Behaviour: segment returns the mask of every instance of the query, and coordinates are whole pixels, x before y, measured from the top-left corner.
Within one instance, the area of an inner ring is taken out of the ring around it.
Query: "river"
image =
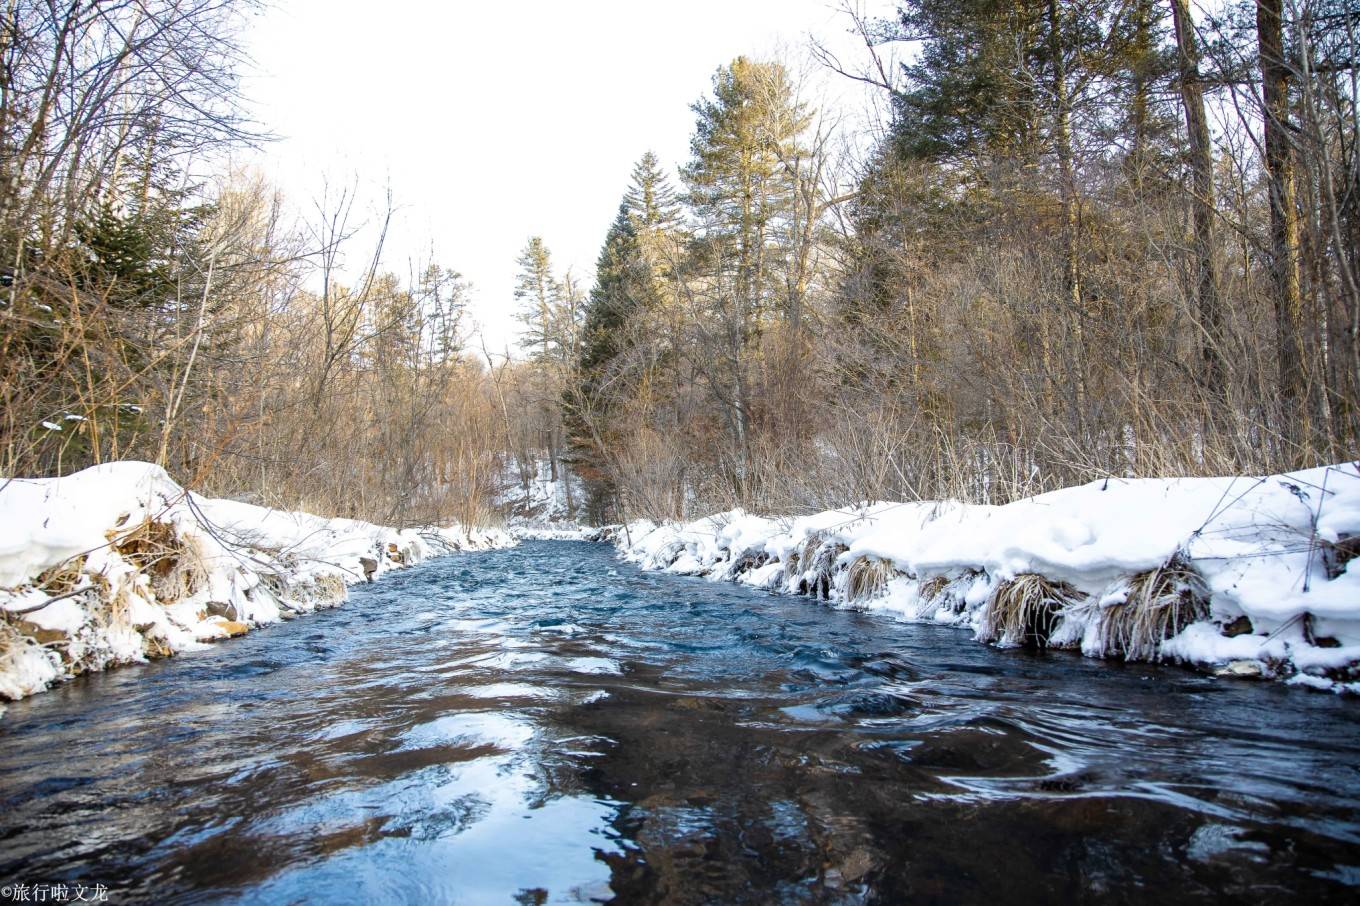
[[[639,572],[603,545],[544,541],[505,551],[444,557],[354,590],[346,605],[168,660],[92,675],[14,705],[0,722],[0,883],[104,885],[110,902],[382,903],[717,902],[1355,902],[1360,881],[1360,711],[1353,700],[1265,683],[1210,678],[1177,668],[1093,661],[1065,652],[1002,651],[973,643],[962,629],[911,624],[698,579]]]

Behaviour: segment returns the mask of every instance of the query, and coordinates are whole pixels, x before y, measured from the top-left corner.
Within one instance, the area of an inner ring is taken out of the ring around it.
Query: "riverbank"
[[[999,645],[1070,648],[1092,657],[1176,662],[1235,676],[1259,676],[1329,691],[1360,693],[1360,569],[1350,566],[1360,552],[1360,466],[1350,463],[1266,477],[1104,480],[994,507],[949,502],[873,503],[786,520],[731,511],[684,524],[634,523],[614,540],[626,558],[646,568],[732,581],[779,592],[810,595],[833,604],[967,628],[976,640]]]
[[[162,468],[142,462],[115,462],[56,479],[10,479],[0,486],[0,699],[19,699],[78,674],[169,655],[345,601],[347,587],[441,554],[512,546],[516,541],[504,532],[458,526],[400,531],[351,519],[331,519],[195,495],[181,487]]]
[[[821,606],[736,585],[636,570],[603,545],[529,540],[514,549],[438,559],[353,590],[351,604],[153,666],[102,673],[12,705],[0,729],[0,798],[7,806],[0,872],[11,883],[64,879],[107,885],[110,903],[247,902],[569,903],[911,902],[924,890],[943,903],[1054,902],[1184,903],[1270,902],[1327,903],[1354,900],[1360,715],[1351,700],[1259,683],[1229,683],[1156,664],[1125,669],[1082,658],[1009,655],[964,642],[960,631]]]

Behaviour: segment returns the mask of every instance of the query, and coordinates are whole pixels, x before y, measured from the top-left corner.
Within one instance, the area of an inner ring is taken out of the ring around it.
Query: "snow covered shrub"
[[[1202,578],[1181,557],[1174,557],[1163,566],[1134,576],[1127,580],[1124,601],[1107,604],[1099,609],[1099,656],[1121,655],[1127,660],[1157,660],[1160,656],[1162,642],[1179,634],[1184,628],[1209,616],[1208,590]]]
[[[1004,647],[1019,646],[1045,647],[1064,609],[1080,602],[1085,596],[1066,582],[1055,582],[1040,574],[1026,573],[998,585],[986,603],[981,626],[978,631],[978,640],[992,642]]]
[[[863,556],[855,559],[849,566],[845,584],[845,601],[852,604],[868,600],[882,595],[890,581],[897,575],[897,571],[891,563],[877,558]]]

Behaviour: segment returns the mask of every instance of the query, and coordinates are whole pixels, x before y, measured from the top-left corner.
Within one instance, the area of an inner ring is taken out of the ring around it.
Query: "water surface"
[[[1000,651],[975,644],[960,629],[908,624],[717,583],[636,571],[601,545],[531,541],[511,551],[445,557],[354,591],[347,605],[169,660],[84,678],[12,706],[0,725],[0,883],[104,883],[113,902],[680,902],[1355,902],[1360,881],[1360,724],[1355,701],[1274,685],[1206,678],[1180,669],[1090,661],[1064,652]]]

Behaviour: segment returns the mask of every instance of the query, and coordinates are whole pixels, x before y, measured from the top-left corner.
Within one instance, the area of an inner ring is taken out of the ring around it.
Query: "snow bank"
[[[570,521],[550,521],[512,519],[507,528],[508,533],[517,540],[546,540],[591,541],[596,540],[599,530]]]
[[[347,586],[442,553],[509,546],[515,542],[505,532],[452,527],[400,531],[359,521],[279,511],[229,500],[208,499],[184,490],[156,465],[117,461],[58,479],[0,479],[0,697],[14,699],[38,692],[65,677],[187,649],[345,600]]]
[[[627,558],[647,568],[737,581],[772,590],[808,594],[840,604],[968,627],[981,641],[1074,648],[1092,656],[1182,662],[1237,675],[1271,676],[1315,688],[1360,692],[1360,568],[1350,564],[1360,553],[1360,464],[1350,463],[1260,478],[1107,479],[995,507],[948,502],[870,503],[796,519],[770,519],[733,511],[682,525],[635,523],[616,542]]]

